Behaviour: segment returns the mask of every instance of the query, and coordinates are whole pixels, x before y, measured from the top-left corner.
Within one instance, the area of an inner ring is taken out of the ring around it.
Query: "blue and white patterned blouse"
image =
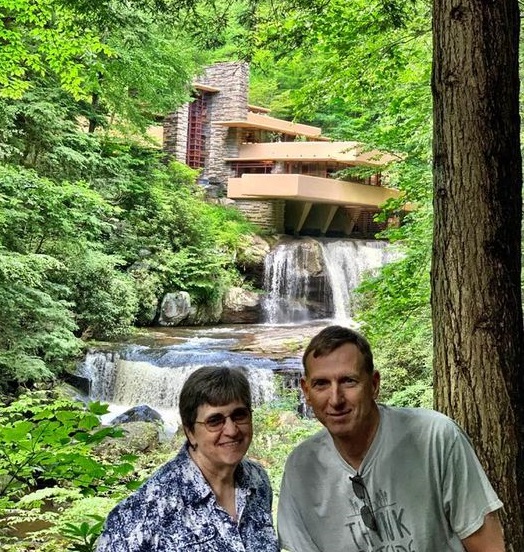
[[[273,527],[271,510],[272,492],[266,472],[255,462],[243,458],[235,473],[236,487],[237,522],[217,503],[211,488],[190,456],[186,444],[174,459],[164,465],[134,493],[117,505],[108,516],[104,531],[98,541],[97,552],[176,552],[181,551],[204,552],[276,552],[280,550]]]

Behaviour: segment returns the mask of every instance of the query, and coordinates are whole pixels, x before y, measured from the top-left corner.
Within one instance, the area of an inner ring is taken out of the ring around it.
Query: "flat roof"
[[[345,142],[305,141],[307,142],[279,142],[244,144],[240,145],[238,157],[224,159],[229,162],[242,161],[291,161],[314,162],[337,162],[342,164],[375,167],[381,167],[391,162],[400,160],[397,156],[376,150],[366,149],[364,145],[358,142],[351,141]]]
[[[204,91],[211,92],[220,92],[220,88],[215,87],[200,83],[196,82],[192,83],[193,88]]]
[[[249,106],[247,106],[249,110],[258,113],[269,113],[271,110],[268,108],[263,107],[250,104],[247,105]]]
[[[329,141],[331,139],[321,136],[321,128],[303,124],[291,122],[261,114],[248,111],[246,119],[215,121],[211,124],[237,128],[247,128],[271,131],[296,136],[303,136],[307,138],[314,138],[317,140],[325,140]]]

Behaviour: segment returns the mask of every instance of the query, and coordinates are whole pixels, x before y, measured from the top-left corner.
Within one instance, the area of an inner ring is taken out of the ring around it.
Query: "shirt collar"
[[[187,441],[179,452],[174,461],[177,464],[170,468],[176,471],[175,475],[179,482],[181,496],[185,504],[192,504],[207,500],[210,496],[214,496],[212,489],[199,468],[189,454],[189,444]],[[245,460],[242,460],[235,471],[235,485],[244,493],[248,494],[248,491],[254,492],[257,489],[250,477]]]

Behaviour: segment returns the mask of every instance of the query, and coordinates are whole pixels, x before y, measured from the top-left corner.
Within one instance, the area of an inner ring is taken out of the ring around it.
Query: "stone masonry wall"
[[[187,142],[188,124],[188,104],[185,104],[176,111],[167,115],[164,120],[163,127],[163,150],[169,155],[175,158],[178,162],[186,163]]]
[[[228,177],[233,176],[230,166],[223,159],[238,156],[240,141],[240,135],[239,130],[213,124],[211,122],[225,120],[245,120],[248,112],[249,65],[245,62],[225,62],[206,67],[204,73],[196,78],[197,83],[219,89],[219,92],[211,92],[208,96],[206,121],[203,130],[206,137],[206,154],[205,167],[201,174],[201,180],[207,180],[212,190],[211,195],[225,195]],[[164,121],[164,151],[182,162],[186,162],[188,124],[188,104],[168,115]]]
[[[262,228],[272,233],[284,233],[284,216],[285,200],[236,200],[234,205],[245,215],[248,220],[256,224]]]
[[[232,175],[229,165],[223,161],[226,157],[238,157],[239,145],[239,134],[237,130],[222,126],[209,124],[214,121],[246,119],[248,110],[249,65],[244,62],[226,62],[215,64],[206,68],[204,74],[197,78],[197,82],[218,88],[219,92],[212,94],[208,106],[208,123],[205,130],[208,137],[206,167],[201,177],[207,178],[211,184],[219,185],[225,193],[228,178]]]
[[[212,124],[213,121],[246,120],[248,111],[249,65],[243,62],[226,62],[215,64],[206,68],[203,74],[196,78],[197,83],[219,89],[219,92],[212,92],[208,94],[206,122],[203,129],[206,137],[206,165],[200,176],[201,181],[207,181],[206,189],[209,197],[226,196],[228,178],[234,175],[230,166],[224,159],[237,157],[241,140],[241,130]],[[280,233],[284,232],[284,212],[285,202],[281,200],[237,200],[234,205],[244,213],[250,221],[271,232]],[[169,115],[164,119],[164,151],[179,161],[186,163],[188,123],[188,103]],[[279,163],[275,172],[283,172],[283,164]]]

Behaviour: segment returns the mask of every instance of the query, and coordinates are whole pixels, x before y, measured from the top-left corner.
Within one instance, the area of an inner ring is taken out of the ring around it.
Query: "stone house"
[[[227,198],[251,220],[271,232],[300,235],[350,237],[370,237],[383,227],[373,220],[381,205],[390,198],[399,198],[399,191],[386,187],[380,169],[397,158],[382,152],[365,150],[359,143],[334,141],[322,135],[321,128],[271,117],[268,109],[248,104],[249,66],[243,62],[224,62],[209,66],[194,84],[194,99],[166,117],[163,122],[162,147],[168,155],[201,171],[199,183],[206,188],[209,197]],[[340,176],[340,171],[353,167],[367,167],[367,177]]]

